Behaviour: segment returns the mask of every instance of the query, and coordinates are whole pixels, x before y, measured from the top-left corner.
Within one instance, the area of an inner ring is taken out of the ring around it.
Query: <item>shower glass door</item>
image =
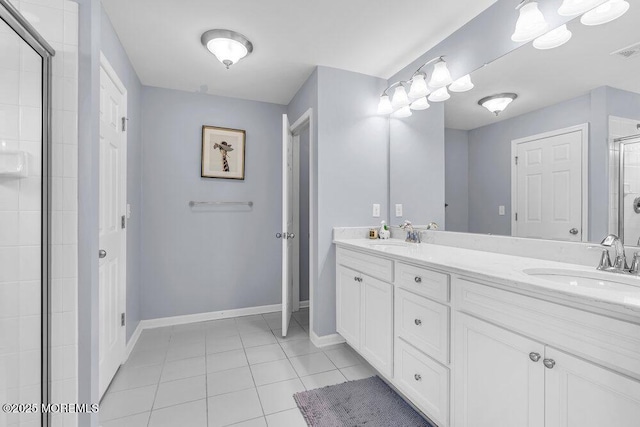
[[[633,137],[620,143],[620,172],[619,205],[619,234],[625,245],[631,246],[640,245],[640,137]]]
[[[41,413],[40,404],[48,401],[48,342],[49,332],[48,319],[49,259],[49,187],[48,170],[50,55],[37,34],[5,0],[0,0],[0,404],[5,405],[0,412],[0,426],[48,426],[48,416]]]

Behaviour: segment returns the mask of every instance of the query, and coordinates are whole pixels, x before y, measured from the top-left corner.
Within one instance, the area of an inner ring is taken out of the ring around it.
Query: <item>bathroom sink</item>
[[[640,277],[606,272],[596,271],[591,272],[575,270],[553,269],[526,269],[522,272],[532,276],[560,284],[575,287],[598,289],[611,289],[622,290],[628,287],[640,287]]]

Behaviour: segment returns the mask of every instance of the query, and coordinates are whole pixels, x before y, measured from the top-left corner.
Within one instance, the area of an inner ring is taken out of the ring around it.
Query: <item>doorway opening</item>
[[[313,323],[313,244],[313,177],[313,134],[312,111],[310,108],[291,126],[286,114],[283,118],[283,232],[278,234],[283,239],[282,288],[282,334],[284,338],[288,334],[292,315],[298,324],[306,325],[307,334],[311,335]]]

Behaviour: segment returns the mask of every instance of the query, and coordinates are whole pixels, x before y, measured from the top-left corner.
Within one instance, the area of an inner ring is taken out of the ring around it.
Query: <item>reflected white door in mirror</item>
[[[587,241],[588,181],[588,124],[554,131],[512,141],[512,231],[512,236],[573,241]]]

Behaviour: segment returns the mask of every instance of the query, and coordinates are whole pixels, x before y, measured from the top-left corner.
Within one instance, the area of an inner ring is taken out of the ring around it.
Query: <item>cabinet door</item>
[[[546,360],[554,362],[553,367],[545,370],[546,390],[545,397],[546,427],[600,427],[604,426],[627,427],[637,427],[640,423],[640,382],[572,356],[548,346],[546,352]]]
[[[545,370],[541,357],[536,363],[532,360],[544,354],[544,345],[470,316],[459,313],[456,316],[456,338],[454,366],[455,386],[454,425],[460,427],[544,427],[544,380]]]
[[[383,374],[392,377],[393,369],[392,359],[393,351],[393,285],[365,276],[362,291],[362,322],[361,351],[364,357]]]
[[[336,320],[338,333],[354,348],[359,349],[360,345],[361,301],[362,275],[352,270],[342,266],[338,266],[337,277],[337,290],[336,299],[337,307]]]

